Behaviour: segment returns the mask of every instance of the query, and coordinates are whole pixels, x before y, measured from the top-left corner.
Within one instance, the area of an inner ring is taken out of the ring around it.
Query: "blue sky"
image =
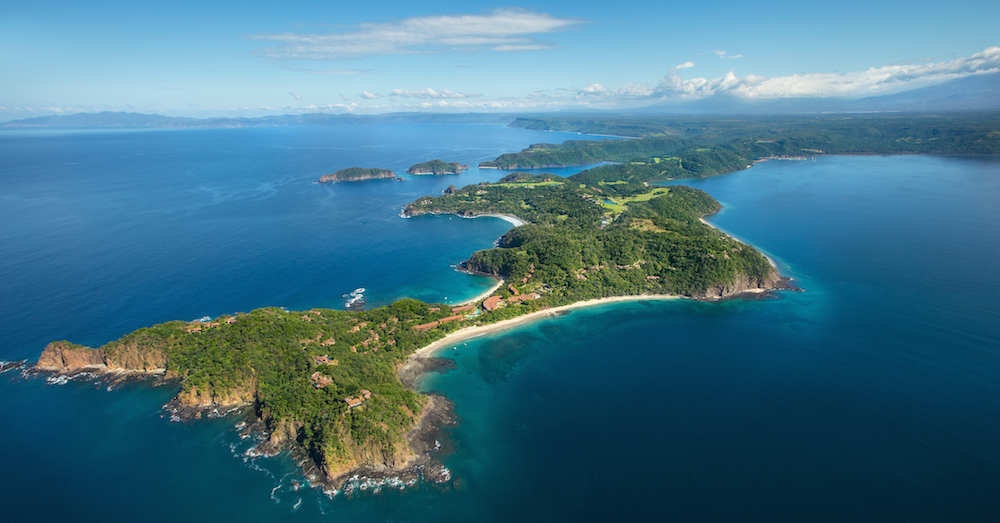
[[[751,98],[826,97],[856,98],[901,91],[963,76],[1000,71],[1000,2],[975,1],[841,2],[834,3],[778,2],[540,2],[470,6],[470,2],[297,2],[291,5],[268,2],[40,2],[8,2],[0,16],[0,120],[42,115],[113,110],[185,116],[250,116],[304,112],[481,111],[541,111],[567,109],[618,109],[716,96]]]

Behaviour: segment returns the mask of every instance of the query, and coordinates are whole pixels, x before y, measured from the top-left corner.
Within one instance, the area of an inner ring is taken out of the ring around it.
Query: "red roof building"
[[[488,311],[492,311],[497,309],[503,302],[502,297],[498,296],[492,296],[484,300],[482,304],[484,309]]]

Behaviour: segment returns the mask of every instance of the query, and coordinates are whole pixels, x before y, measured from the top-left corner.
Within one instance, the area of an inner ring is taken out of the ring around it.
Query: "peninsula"
[[[473,253],[463,265],[466,269],[503,278],[503,285],[467,305],[431,304],[405,299],[368,311],[262,309],[195,322],[174,321],[143,328],[96,349],[64,341],[49,343],[33,369],[67,376],[84,372],[115,377],[154,375],[177,382],[180,390],[168,406],[175,420],[192,419],[248,408],[256,422],[248,425],[268,435],[257,450],[268,455],[287,449],[302,462],[315,484],[337,489],[354,474],[448,483],[450,476],[431,455],[439,428],[453,419],[447,399],[415,393],[415,378],[443,360],[423,358],[440,339],[505,327],[575,304],[587,305],[611,300],[680,297],[709,300],[782,287],[778,273],[758,251],[699,221],[722,207],[703,191],[681,186],[651,188],[636,180],[589,182],[592,172],[566,177],[514,173],[497,182],[472,185],[436,197],[424,196],[406,207],[405,215],[452,213],[463,216],[502,215],[516,224],[494,248]]]
[[[439,159],[435,159],[430,161],[414,165],[407,170],[407,174],[416,175],[437,175],[458,174],[470,167],[467,165],[463,165],[457,162],[447,163]]]
[[[323,183],[329,182],[362,181],[376,179],[402,179],[394,174],[392,170],[377,168],[371,168],[353,167],[340,170],[332,174],[323,175],[318,181]]]

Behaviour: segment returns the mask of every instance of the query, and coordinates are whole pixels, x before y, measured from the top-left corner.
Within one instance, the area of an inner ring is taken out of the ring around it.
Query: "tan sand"
[[[443,338],[417,350],[410,358],[422,358],[431,357],[436,351],[455,344],[463,340],[497,332],[535,320],[554,316],[563,311],[579,308],[611,303],[627,301],[677,299],[682,299],[678,295],[635,295],[633,296],[622,296],[596,299],[578,302],[568,305],[547,309],[486,325],[466,327],[447,335]]]
[[[462,306],[470,304],[476,303],[492,295],[496,291],[504,284],[505,280],[503,279],[499,279],[494,286],[474,298],[458,304],[454,304],[451,306]]]

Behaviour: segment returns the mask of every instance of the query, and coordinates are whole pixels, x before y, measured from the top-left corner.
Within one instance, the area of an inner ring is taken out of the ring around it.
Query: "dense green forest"
[[[468,169],[468,165],[463,165],[457,162],[445,162],[439,159],[435,159],[430,161],[417,164],[410,167],[406,172],[412,175],[431,174],[435,175],[454,174],[459,174],[464,170]]]
[[[518,173],[502,178],[498,183],[467,186],[450,195],[423,198],[406,207],[407,214],[448,213],[467,215],[498,213],[516,215],[532,223],[513,229],[502,238],[497,248],[475,252],[466,264],[469,269],[499,275],[525,286],[520,292],[538,292],[543,296],[531,305],[558,305],[592,298],[650,293],[696,295],[714,287],[725,286],[740,278],[761,283],[774,276],[772,267],[761,254],[701,222],[700,218],[721,208],[718,203],[704,192],[684,186],[649,187],[639,181],[592,180],[593,176],[583,172],[568,178]]]
[[[852,115],[709,118],[704,117],[648,116],[613,116],[598,118],[518,118],[510,126],[536,130],[566,131],[636,137],[632,140],[568,141],[561,144],[536,144],[518,153],[504,154],[493,161],[481,163],[481,167],[512,169],[540,168],[595,164],[601,162],[650,162],[653,158],[672,157],[693,165],[668,177],[695,177],[735,170],[757,159],[773,156],[814,156],[824,154],[1000,154],[1000,114],[917,115]]]
[[[338,464],[358,465],[358,448],[375,449],[387,458],[405,446],[405,437],[427,399],[403,387],[395,373],[411,352],[443,336],[458,325],[450,324],[425,332],[416,331],[413,326],[453,315],[450,305],[431,305],[415,300],[405,299],[368,311],[340,311],[327,309],[293,312],[277,308],[258,309],[248,313],[221,317],[209,322],[170,322],[138,330],[101,348],[111,354],[136,345],[143,351],[157,350],[166,356],[168,373],[182,378],[181,396],[193,392],[208,393],[219,399],[241,393],[253,400],[259,417],[268,421],[271,431],[283,424],[296,427],[296,441],[328,471],[336,470]],[[351,408],[344,399],[359,396],[365,389],[371,394],[359,407]],[[319,388],[312,377],[317,373],[325,380]]]
[[[391,170],[378,168],[372,168],[352,167],[350,168],[342,169],[332,174],[324,175],[320,178],[319,182],[355,181],[384,178],[396,178],[395,174]]]

